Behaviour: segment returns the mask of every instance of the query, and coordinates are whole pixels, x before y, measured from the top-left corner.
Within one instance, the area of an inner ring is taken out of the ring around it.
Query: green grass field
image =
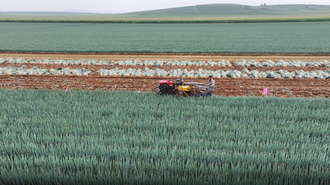
[[[53,23],[0,23],[0,51],[34,52],[32,51],[45,52],[102,52],[113,53],[118,52],[122,53],[131,52],[135,53],[148,52],[152,52],[161,53],[165,52],[174,53],[311,53],[313,54],[324,53],[330,54],[330,22],[304,22],[300,23],[265,23],[215,24],[123,24]]]
[[[330,101],[326,99],[287,99],[271,97],[234,97],[182,98],[159,96],[152,93],[118,92],[95,91],[53,92],[38,90],[2,90],[0,92],[0,184],[245,184],[329,184],[330,156],[329,115]]]

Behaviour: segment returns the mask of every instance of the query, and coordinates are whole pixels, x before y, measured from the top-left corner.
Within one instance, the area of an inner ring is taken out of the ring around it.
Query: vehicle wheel
[[[169,90],[169,86],[167,84],[163,84],[159,86],[159,91],[162,93],[167,93]]]
[[[160,95],[166,95],[166,93],[164,93],[159,90],[158,90],[157,94]]]

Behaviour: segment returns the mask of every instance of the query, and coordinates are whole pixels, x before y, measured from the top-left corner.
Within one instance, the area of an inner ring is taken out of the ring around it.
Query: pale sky
[[[221,4],[225,3],[230,4],[239,4],[257,6],[262,3],[266,3],[267,5],[284,4],[309,4],[330,5],[330,0],[262,0],[0,0],[0,11],[66,11],[70,10],[91,12],[102,13],[124,13],[138,11],[161,9],[177,7],[198,5],[203,4]]]

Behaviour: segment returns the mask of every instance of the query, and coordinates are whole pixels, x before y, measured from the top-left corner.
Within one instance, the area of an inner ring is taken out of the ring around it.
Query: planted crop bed
[[[46,59],[42,60],[38,59],[30,59],[26,60],[21,58],[16,59],[10,58],[6,59],[0,58],[0,64],[10,64],[8,67],[0,68],[0,74],[7,74],[11,75],[22,74],[36,74],[55,75],[59,74],[68,75],[88,75],[92,74],[92,71],[78,68],[72,70],[68,68],[57,67],[57,69],[40,69],[36,66],[30,69],[26,69],[26,64],[34,65],[35,64],[49,66],[55,65],[72,66],[96,66],[100,69],[96,73],[102,76],[111,76],[116,77],[120,76],[143,77],[174,77],[201,78],[205,78],[211,75],[215,78],[224,78],[228,77],[233,78],[270,78],[283,79],[287,78],[310,79],[330,79],[330,70],[326,69],[330,67],[330,63],[325,60],[321,62],[310,62],[296,61],[288,62],[281,60],[275,62],[268,60],[265,62],[258,62],[254,60],[248,61],[242,59],[241,61],[231,62],[227,60],[215,61],[189,61],[191,60],[181,61],[162,60],[152,61],[126,60],[126,61],[82,60],[54,60]],[[234,70],[231,68],[241,68],[243,67],[248,67],[252,69],[256,67],[260,68],[265,67],[263,71],[245,69],[239,70]],[[281,69],[281,67],[296,68],[308,68],[307,72],[301,69],[289,72],[289,71]],[[269,67],[279,69],[275,71],[270,71],[266,69]],[[20,67],[9,67],[12,64],[24,65]],[[128,69],[118,69],[123,66],[127,66]],[[189,70],[185,68],[193,67],[195,69]],[[315,70],[316,67],[324,69],[322,70]],[[224,70],[221,68],[230,68],[230,70]],[[211,70],[203,69],[205,67],[209,68]],[[154,69],[149,69],[150,65]],[[105,68],[113,68],[111,69],[103,69]],[[310,70],[314,68],[314,72]]]
[[[326,99],[284,99],[272,97],[248,97],[212,97],[201,99],[192,99],[157,96],[150,93],[92,91],[56,92],[28,90],[0,90],[0,165],[0,183],[6,184],[171,184],[329,184],[330,156],[329,115],[330,101]]]
[[[216,82],[214,94],[224,96],[258,96],[262,95],[262,89],[268,88],[268,92],[267,96],[292,97],[330,97],[330,76],[329,63],[327,60],[315,61],[301,61],[297,60],[289,61],[280,60],[276,62],[268,60],[264,61],[246,60],[228,61],[230,60],[202,60],[198,61],[182,60],[124,60],[120,61],[114,60],[64,60],[44,59],[2,58],[0,61],[0,88],[13,89],[20,89],[24,88],[39,89],[63,90],[67,88],[71,90],[94,90],[99,89],[108,90],[151,91],[156,92],[158,89],[158,81],[165,79],[174,80],[183,76],[185,81],[207,82],[208,75],[214,75]]]

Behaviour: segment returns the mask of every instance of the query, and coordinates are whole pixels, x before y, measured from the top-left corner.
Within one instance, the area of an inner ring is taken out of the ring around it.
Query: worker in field
[[[212,96],[212,94],[214,90],[215,83],[212,77],[213,76],[209,76],[208,89],[208,95],[211,96]]]

